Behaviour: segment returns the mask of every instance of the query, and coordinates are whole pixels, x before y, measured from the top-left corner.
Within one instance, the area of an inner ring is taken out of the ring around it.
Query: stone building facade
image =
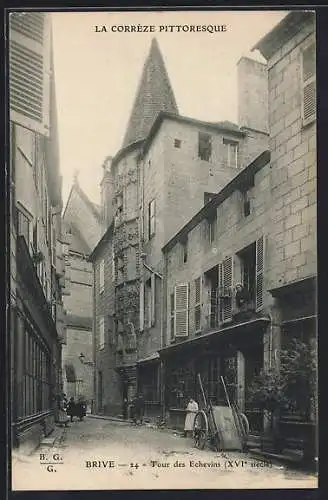
[[[131,398],[136,389],[144,392],[150,414],[159,414],[161,410],[161,380],[158,350],[163,346],[163,278],[164,266],[162,247],[203,205],[253,159],[266,149],[268,144],[268,133],[264,130],[258,130],[259,121],[251,128],[254,112],[245,98],[242,104],[244,117],[248,117],[247,127],[242,128],[230,122],[211,123],[180,116],[178,112],[162,58],[156,41],[154,39],[147,59],[127,129],[130,144],[124,143],[124,147],[113,157],[108,157],[104,164],[104,174],[101,186],[103,211],[105,220],[103,237],[91,256],[96,274],[104,253],[108,256],[102,241],[112,242],[112,275],[115,279],[114,288],[113,326],[115,343],[111,346],[106,340],[109,334],[105,326],[105,344],[101,354],[96,350],[96,374],[102,356],[115,354],[115,370],[120,374],[122,383],[121,400],[124,394]],[[241,78],[250,80],[251,64],[240,72]],[[95,311],[101,301],[99,290],[95,289]],[[263,93],[263,102],[267,97],[266,88],[261,81],[260,89]],[[98,336],[98,318],[95,317],[94,339]],[[111,382],[101,377],[104,392]],[[265,66],[262,72],[262,79],[267,82]]]
[[[9,50],[10,156],[10,267],[11,273],[10,290],[10,324],[12,446],[29,451],[38,445],[42,437],[50,433],[54,427],[56,416],[56,395],[62,391],[61,350],[66,337],[65,316],[62,298],[63,290],[66,286],[64,252],[65,243],[62,236],[61,217],[62,204],[58,149],[55,90],[53,72],[50,15],[41,13],[26,13],[22,16],[16,12],[10,15]]]
[[[201,401],[196,374],[201,374],[208,396],[218,404],[225,398],[218,380],[220,375],[225,377],[230,396],[248,416],[252,435],[261,432],[263,424],[262,414],[249,403],[248,392],[251,381],[261,369],[279,365],[279,353],[294,338],[316,346],[316,134],[315,110],[315,30],[313,13],[295,13],[290,14],[256,46],[268,60],[269,120],[269,150],[258,157],[236,176],[163,247],[165,256],[164,331],[165,347],[159,351],[165,377],[164,403],[170,420],[177,425],[183,422],[186,399],[192,395]],[[285,449],[299,447],[305,454],[304,441],[313,448],[316,417],[313,407],[308,407],[308,414],[286,415],[280,418],[280,432],[286,436]],[[247,305],[240,306],[237,284],[240,284],[247,297]]]
[[[90,201],[79,185],[77,173],[63,213],[63,225],[67,239],[69,243],[66,257],[69,274],[69,294],[64,296],[64,304],[66,312],[67,338],[66,344],[63,348],[62,362],[63,368],[64,391],[68,398],[73,397],[77,399],[83,396],[91,407],[94,399],[93,380],[92,303],[93,274],[92,265],[87,259],[96,245],[101,235],[102,225],[102,219],[99,207]]]

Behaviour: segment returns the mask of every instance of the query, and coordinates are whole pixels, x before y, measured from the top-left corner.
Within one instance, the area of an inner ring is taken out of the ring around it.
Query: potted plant
[[[316,351],[313,344],[304,342],[294,337],[286,349],[280,352],[280,369],[286,383],[285,393],[290,402],[290,407],[298,417],[298,434],[303,438],[303,462],[310,465],[315,465],[316,447],[316,430],[317,408],[317,368]],[[293,420],[287,416],[284,420],[293,429]]]
[[[261,371],[259,375],[255,376],[249,389],[249,399],[251,404],[261,409],[268,420],[269,425],[265,425],[265,429],[262,435],[261,444],[263,450],[270,451],[282,451],[283,447],[283,441],[279,431],[279,418],[281,408],[288,406],[289,402],[285,392],[285,382],[284,378],[276,366]]]

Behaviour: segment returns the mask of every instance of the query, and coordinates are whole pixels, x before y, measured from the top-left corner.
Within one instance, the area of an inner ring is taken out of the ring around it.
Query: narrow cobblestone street
[[[13,489],[50,490],[59,488],[65,490],[90,489],[134,489],[245,488],[312,488],[317,486],[316,476],[288,469],[284,466],[262,461],[242,453],[219,453],[208,450],[199,451],[194,448],[192,440],[183,438],[179,433],[167,429],[159,430],[146,425],[138,426],[126,423],[88,417],[84,422],[75,421],[60,432],[53,446],[43,446],[28,457],[16,457],[13,462]]]

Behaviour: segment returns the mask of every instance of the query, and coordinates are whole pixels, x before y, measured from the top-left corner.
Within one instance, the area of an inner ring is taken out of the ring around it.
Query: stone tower
[[[145,62],[137,91],[123,141],[123,148],[146,137],[155,119],[160,111],[165,111],[178,114],[178,109],[174,95],[161,53],[156,39],[153,38],[148,56]]]

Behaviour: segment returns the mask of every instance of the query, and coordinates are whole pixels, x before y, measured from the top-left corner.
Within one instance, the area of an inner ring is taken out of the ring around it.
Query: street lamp
[[[90,366],[94,366],[94,362],[92,361],[87,360],[85,359],[85,355],[81,352],[79,356],[79,359],[82,364]]]

